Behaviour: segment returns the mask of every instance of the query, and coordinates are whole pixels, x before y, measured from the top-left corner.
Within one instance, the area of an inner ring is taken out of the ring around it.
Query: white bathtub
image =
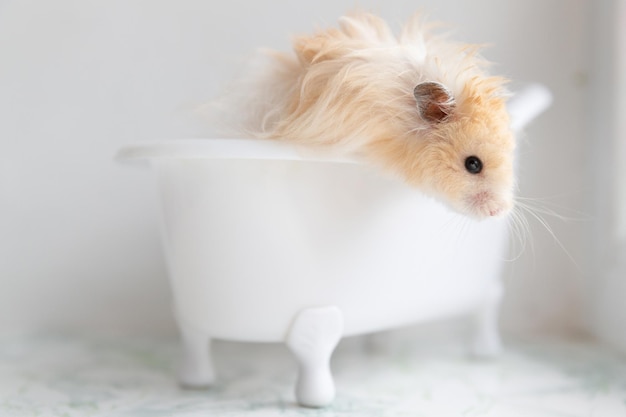
[[[462,217],[399,181],[382,176],[372,168],[345,161],[306,156],[285,144],[255,139],[196,139],[127,147],[120,152],[121,159],[147,159],[156,171],[162,200],[163,232],[176,314],[181,331],[185,354],[179,378],[184,386],[209,386],[215,377],[210,357],[210,339],[258,342],[286,342],[300,365],[295,394],[300,405],[324,406],[334,398],[334,386],[329,368],[329,359],[340,337],[375,332],[427,320],[462,314],[474,315],[477,323],[473,347],[476,354],[490,355],[498,352],[497,311],[501,295],[499,273],[506,255],[507,219],[489,219],[478,222]],[[520,96],[518,104],[529,96]]]

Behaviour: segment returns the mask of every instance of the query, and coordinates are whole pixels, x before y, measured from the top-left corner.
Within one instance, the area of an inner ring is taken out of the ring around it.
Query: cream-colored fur
[[[340,18],[339,27],[294,39],[294,53],[266,52],[263,63],[254,67],[219,100],[212,104],[232,134],[290,141],[353,155],[399,176],[409,183],[442,200],[458,211],[478,218],[505,214],[512,208],[513,171],[512,166],[514,141],[510,131],[502,78],[489,76],[485,72],[486,62],[478,56],[478,47],[455,43],[434,35],[418,16],[409,21],[398,36],[394,35],[386,23],[374,15],[363,13]],[[483,163],[483,171],[474,175],[465,169],[465,158],[476,155]],[[436,88],[436,95],[427,87],[420,96],[413,90],[421,84]],[[447,103],[437,103],[437,95],[450,95]]]

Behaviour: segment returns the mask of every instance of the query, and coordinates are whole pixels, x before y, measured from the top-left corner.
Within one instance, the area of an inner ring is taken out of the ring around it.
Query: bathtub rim
[[[314,162],[325,162],[345,164],[360,164],[357,160],[351,158],[317,152],[302,146],[267,139],[245,138],[196,138],[182,139],[170,139],[147,143],[138,143],[122,147],[115,156],[115,160],[121,162],[167,159],[227,159],[250,160],[301,161]]]

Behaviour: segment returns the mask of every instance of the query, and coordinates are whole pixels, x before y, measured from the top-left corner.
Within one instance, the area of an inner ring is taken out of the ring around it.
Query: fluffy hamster
[[[476,46],[454,43],[433,34],[417,15],[409,21],[398,36],[394,35],[388,25],[376,16],[364,13],[340,18],[338,27],[295,38],[292,53],[266,52],[266,62],[250,70],[217,104],[221,111],[220,119],[228,121],[231,132],[328,148],[359,158],[397,175],[410,184],[446,203],[456,211],[475,218],[505,215],[513,206],[513,159],[514,141],[505,104],[506,95],[504,78],[486,75],[486,61],[480,57]]]

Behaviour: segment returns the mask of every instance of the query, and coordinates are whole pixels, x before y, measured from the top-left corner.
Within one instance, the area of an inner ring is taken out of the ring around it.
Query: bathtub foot
[[[178,373],[179,384],[184,388],[195,389],[201,389],[206,388],[213,384],[215,380],[215,373],[211,355],[211,339],[204,333],[198,331],[187,326],[179,326],[182,340],[182,347],[183,351]]]
[[[474,316],[473,331],[471,349],[471,355],[476,358],[485,359],[490,359],[499,355],[502,349],[502,345],[498,328],[498,322],[500,306],[502,295],[501,285],[499,284],[494,286],[487,296],[483,304],[475,311]]]
[[[298,364],[298,377],[295,390],[298,403],[303,406],[310,407],[322,407],[331,403],[335,395],[334,381],[330,369],[330,358],[343,333],[343,314],[336,306],[305,309],[298,314],[287,336],[286,344],[295,357]]]

